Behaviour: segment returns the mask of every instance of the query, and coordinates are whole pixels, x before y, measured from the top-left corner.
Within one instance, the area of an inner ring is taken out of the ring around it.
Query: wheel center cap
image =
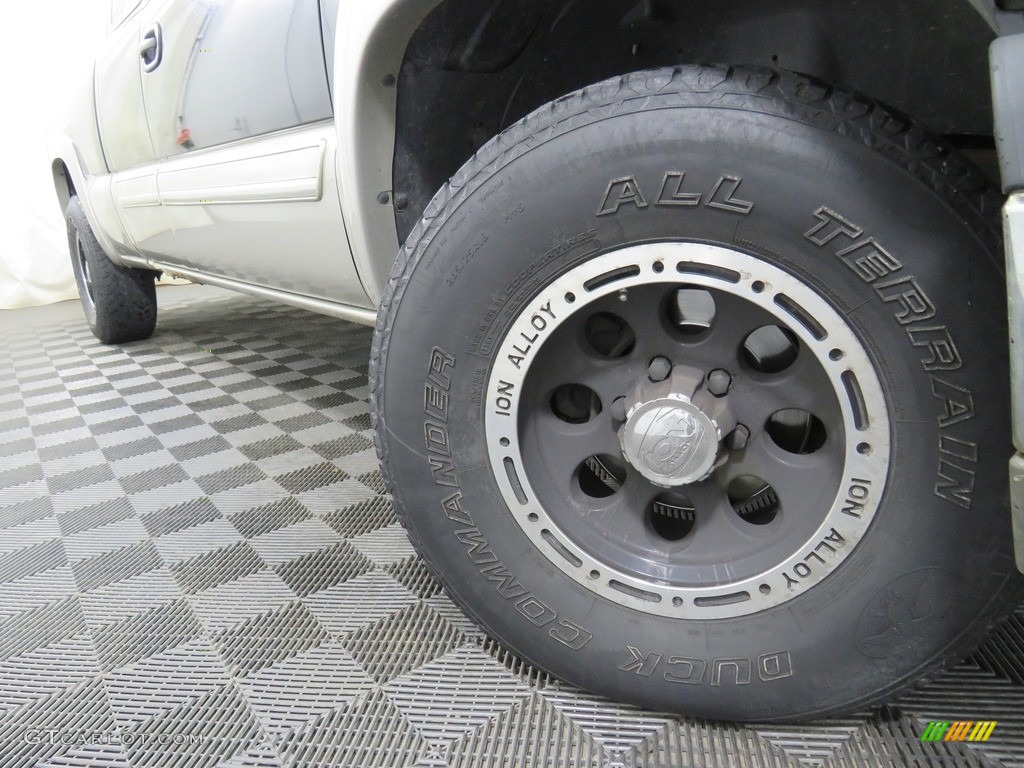
[[[710,474],[717,460],[720,435],[717,423],[683,395],[669,395],[633,405],[619,434],[624,456],[638,472],[653,483],[665,487],[677,487],[702,480]]]

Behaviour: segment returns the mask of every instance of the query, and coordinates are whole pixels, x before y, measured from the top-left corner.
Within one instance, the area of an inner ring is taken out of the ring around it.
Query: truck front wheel
[[[648,707],[706,717],[761,721],[834,714],[881,700],[976,644],[1017,595],[1007,502],[1006,457],[1010,455],[1004,290],[995,220],[999,197],[966,161],[914,124],[863,97],[796,75],[752,68],[682,67],[639,73],[599,84],[550,103],[490,142],[435,198],[402,252],[381,307],[374,343],[373,404],[383,469],[409,536],[452,596],[494,637],[533,663],[588,690]]]

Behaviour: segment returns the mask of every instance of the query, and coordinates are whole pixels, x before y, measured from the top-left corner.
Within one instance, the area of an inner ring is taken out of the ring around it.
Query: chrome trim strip
[[[208,163],[198,164],[195,158],[188,156],[160,167],[157,177],[160,204],[171,206],[300,201],[319,201],[323,195],[324,163],[327,142],[322,139],[315,144],[303,147],[294,147]],[[217,184],[206,183],[215,179]]]
[[[162,195],[163,205],[174,206],[220,204],[231,204],[300,201],[317,201],[320,196],[320,179],[316,177],[294,179],[238,185],[230,185],[214,188],[203,188],[185,189],[166,192]],[[126,207],[135,207],[125,203],[121,203]]]

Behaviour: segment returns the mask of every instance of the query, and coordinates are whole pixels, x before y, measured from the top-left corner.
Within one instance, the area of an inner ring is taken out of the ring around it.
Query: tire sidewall
[[[381,401],[384,440],[396,501],[412,536],[452,593],[490,632],[537,664],[584,687],[641,705],[736,719],[806,716],[854,706],[896,686],[957,645],[1012,572],[1004,458],[1010,453],[1005,382],[1005,326],[1001,276],[995,261],[946,200],[875,151],[814,125],[752,110],[679,108],[639,111],[593,121],[517,153],[514,160],[468,184],[418,244],[416,268],[391,313]],[[877,516],[854,552],[821,583],[795,599],[761,613],[734,619],[702,621],[659,618],[617,605],[583,588],[546,560],[514,522],[490,473],[483,423],[487,377],[504,330],[545,284],[582,262],[625,246],[661,240],[703,242],[741,250],[798,276],[844,315],[872,358],[888,399],[894,459]],[[900,323],[901,304],[836,252],[871,238],[903,266],[888,278],[910,278],[936,311],[919,323]],[[695,206],[657,205],[671,173],[702,200]],[[860,233],[818,244],[808,235],[823,220],[853,224]],[[707,204],[731,199],[754,204],[747,214]],[[632,179],[639,194],[615,205],[623,179]],[[958,364],[942,366],[934,353],[945,342]],[[952,480],[962,488],[958,502],[943,484]]]

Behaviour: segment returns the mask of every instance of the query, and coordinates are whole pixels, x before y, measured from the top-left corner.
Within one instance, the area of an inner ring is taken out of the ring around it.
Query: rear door
[[[356,275],[343,224],[334,169],[336,143],[321,34],[320,9],[316,0],[155,0],[142,25],[162,38],[161,65],[142,75],[142,87],[152,144],[159,163],[157,182],[161,204],[175,232],[170,258],[207,272],[243,282],[360,306],[371,305]]]

